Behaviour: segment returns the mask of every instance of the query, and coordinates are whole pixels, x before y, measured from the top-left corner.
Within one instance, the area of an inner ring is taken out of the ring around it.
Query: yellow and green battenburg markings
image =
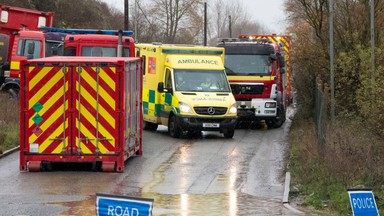
[[[150,115],[152,114],[148,111],[150,110],[154,110],[156,112],[152,115],[156,117],[161,117],[161,112],[166,109],[165,105],[163,104],[156,103],[156,96],[159,95],[156,90],[144,89],[143,96],[143,114],[146,115]],[[179,110],[177,106],[173,104],[173,97],[171,94],[167,93],[165,95],[165,104],[172,104],[172,108],[173,112],[178,113],[179,113]]]

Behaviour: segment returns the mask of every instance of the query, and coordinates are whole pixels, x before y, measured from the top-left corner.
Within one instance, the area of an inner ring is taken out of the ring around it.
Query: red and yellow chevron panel
[[[141,60],[137,58],[102,58],[98,59],[83,57],[57,57],[33,60],[22,62],[20,83],[21,83],[20,99],[21,103],[20,120],[20,147],[21,151],[20,162],[20,170],[26,170],[27,161],[69,161],[73,162],[92,161],[104,161],[122,173],[124,165],[124,160],[136,153],[142,154],[141,124],[142,120],[141,97],[142,75]]]

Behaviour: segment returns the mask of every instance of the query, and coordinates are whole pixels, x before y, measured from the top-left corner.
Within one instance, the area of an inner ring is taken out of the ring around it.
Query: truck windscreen
[[[272,65],[270,60],[269,55],[250,55],[238,54],[234,55],[230,54],[226,54],[225,57],[225,66],[227,75],[266,75],[270,74],[272,69]]]
[[[183,91],[204,92],[230,92],[230,88],[224,71],[220,70],[195,70],[175,69],[174,74],[175,91]]]
[[[89,56],[108,57],[117,57],[117,48],[115,47],[110,47],[92,46],[83,46],[81,50],[81,56]],[[129,57],[129,48],[123,48],[122,58],[123,57]]]

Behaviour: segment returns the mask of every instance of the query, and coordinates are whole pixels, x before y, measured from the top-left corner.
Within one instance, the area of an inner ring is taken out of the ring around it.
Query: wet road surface
[[[96,193],[154,198],[153,215],[179,215],[184,216],[201,215],[318,215],[301,209],[303,214],[285,208],[282,203],[288,150],[287,135],[290,124],[289,118],[281,128],[268,130],[262,128],[254,129],[240,129],[236,131],[233,139],[225,139],[222,134],[211,132],[204,132],[201,137],[175,139],[168,136],[166,127],[159,127],[157,132],[143,132],[143,155],[132,157],[127,160],[124,173],[111,173],[93,172],[84,168],[57,169],[53,171],[33,173],[19,171],[19,151],[0,159],[0,215],[95,215],[95,207]]]

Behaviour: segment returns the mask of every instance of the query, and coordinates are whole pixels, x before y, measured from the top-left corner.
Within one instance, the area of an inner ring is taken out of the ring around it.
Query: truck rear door
[[[117,129],[123,124],[123,119],[119,105],[123,100],[119,91],[121,83],[116,72],[116,66],[104,66],[88,64],[64,63],[49,63],[42,64],[37,63],[29,66],[28,73],[23,73],[24,81],[22,84],[26,90],[22,93],[21,98],[23,102],[23,107],[27,107],[27,111],[23,113],[25,120],[26,135],[25,139],[30,146],[28,150],[35,148],[33,153],[46,154],[77,155],[110,155],[117,154],[118,141],[120,136]]]
[[[116,117],[119,108],[117,102],[121,99],[118,94],[119,90],[117,81],[116,67],[106,67],[82,65],[75,68],[74,77],[75,82],[73,87],[74,95],[77,95],[74,99],[75,113],[74,120],[75,141],[77,150],[83,154],[116,154],[116,138],[118,137],[117,128],[120,123]]]

